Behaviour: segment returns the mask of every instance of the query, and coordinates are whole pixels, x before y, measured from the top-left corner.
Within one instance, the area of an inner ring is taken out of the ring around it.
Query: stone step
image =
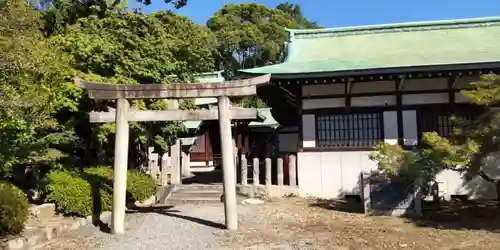
[[[197,194],[195,193],[204,194],[217,193],[221,193],[224,191],[221,189],[210,189],[206,188],[208,189],[180,189],[176,190],[173,194],[185,193],[188,194]]]
[[[203,190],[207,189],[218,190],[222,190],[223,188],[223,186],[218,184],[213,185],[205,184],[190,184],[186,185],[182,185],[177,188],[176,191],[181,190]]]
[[[173,204],[177,203],[181,203],[186,202],[186,203],[193,202],[197,203],[210,202],[220,202],[220,196],[218,197],[194,197],[196,196],[190,197],[179,197],[171,196],[167,201],[167,203],[173,203]]]
[[[202,198],[207,197],[220,197],[222,194],[222,192],[209,192],[199,193],[191,192],[185,193],[181,192],[179,193],[175,192],[169,197],[198,197]]]
[[[55,205],[56,204],[46,203],[48,204],[37,205],[33,205],[29,207],[29,220],[40,221],[45,221],[50,220],[54,217],[56,216]]]
[[[165,202],[169,203],[195,202],[220,202],[220,198],[223,193],[222,185],[210,185],[197,184],[193,185],[183,185],[176,188]]]

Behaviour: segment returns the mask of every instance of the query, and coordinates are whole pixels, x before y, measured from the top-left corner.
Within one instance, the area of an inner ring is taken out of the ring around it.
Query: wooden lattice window
[[[317,147],[334,148],[370,148],[380,143],[383,139],[383,132],[382,113],[366,113],[344,114],[318,115],[316,116],[317,132]]]
[[[481,111],[477,110],[464,110],[455,114],[445,111],[441,110],[438,108],[428,107],[430,108],[423,108],[418,110],[417,116],[418,122],[419,134],[420,140],[424,132],[437,132],[439,136],[446,137],[450,137],[453,133],[454,122],[450,119],[454,116],[458,117],[462,119],[473,119],[479,115]]]

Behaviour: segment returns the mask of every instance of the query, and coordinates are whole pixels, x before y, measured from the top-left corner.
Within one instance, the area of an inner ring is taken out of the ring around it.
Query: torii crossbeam
[[[238,224],[237,213],[235,169],[231,135],[231,119],[240,117],[257,116],[256,109],[230,108],[229,96],[248,96],[256,94],[256,86],[270,82],[270,74],[253,78],[215,83],[193,84],[151,84],[129,85],[108,84],[88,82],[80,79],[74,79],[77,86],[86,89],[90,98],[97,100],[117,100],[116,112],[90,112],[90,120],[95,123],[110,122],[116,122],[116,133],[114,159],[113,201],[111,230],[113,234],[124,233],[124,224],[126,204],[126,185],[129,137],[129,121],[192,120],[219,120],[219,126],[222,146],[224,203],[226,228],[230,230],[237,229]],[[145,111],[131,110],[128,100],[139,99],[174,99],[197,98],[202,97],[218,97],[218,113],[213,110],[193,110]]]

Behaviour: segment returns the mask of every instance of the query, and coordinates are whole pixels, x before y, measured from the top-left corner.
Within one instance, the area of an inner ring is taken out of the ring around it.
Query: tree
[[[112,12],[121,11],[122,13],[126,13],[129,6],[128,1],[120,0],[41,0],[31,0],[30,3],[42,12],[44,23],[44,32],[49,36],[54,33],[63,32],[65,28],[76,23],[79,19],[95,15],[102,18],[106,16],[108,12]],[[174,8],[178,9],[183,7],[187,4],[187,0],[180,0],[176,1],[172,0],[163,0],[168,4],[172,4]],[[152,0],[137,0],[137,2],[147,5],[151,4]]]
[[[63,33],[52,36],[51,39],[66,52],[70,55],[74,71],[73,75],[88,80],[121,84],[154,84],[167,83],[172,80],[172,75],[176,75],[181,80],[190,80],[197,73],[214,70],[217,41],[212,33],[205,27],[197,24],[186,18],[167,11],[158,12],[148,15],[137,13],[116,11],[107,11],[106,16],[92,15],[81,18],[73,25],[68,26]],[[86,148],[79,151],[90,153],[109,148],[111,152],[113,147],[108,147],[107,140],[114,129],[114,124],[106,124],[92,127],[88,126],[87,118],[80,114],[93,110],[105,111],[116,104],[112,102],[103,102],[93,103],[89,101],[80,103],[79,112],[72,114],[78,127],[78,134]],[[150,123],[136,123],[132,124],[131,138],[137,148],[141,145],[141,150],[146,151],[146,142],[151,141],[161,150],[166,150],[168,145],[184,132],[181,122],[152,122]],[[166,102],[159,100],[134,101],[133,105],[138,109],[160,110],[168,108]],[[92,145],[93,136],[99,138],[100,143],[91,147],[86,145]],[[96,157],[84,157],[91,160]]]
[[[237,69],[252,68],[281,62],[283,58],[283,51],[284,45],[288,38],[288,34],[284,28],[296,28],[297,24],[293,18],[280,10],[274,9],[270,9],[263,5],[252,3],[244,3],[240,4],[228,4],[218,11],[208,20],[207,25],[215,34],[219,41],[219,50],[221,57],[221,67],[228,70],[231,78]]]
[[[436,132],[424,133],[422,141],[422,148],[412,153],[405,152],[400,146],[384,144],[379,145],[377,152],[373,157],[385,172],[394,174],[403,169],[410,170],[416,176],[426,176],[431,179],[442,170],[450,170],[462,173],[465,178],[470,179],[478,176],[496,186],[498,200],[500,203],[500,178],[489,173],[487,168],[489,157],[500,150],[500,115],[494,107],[500,103],[500,77],[495,75],[483,75],[481,81],[470,83],[475,85],[475,89],[461,91],[472,103],[483,107],[484,112],[473,119],[465,119],[457,116],[452,119],[455,128],[451,137],[445,138],[439,136]]]
[[[277,5],[276,9],[278,9],[286,13],[292,17],[293,17],[299,29],[309,29],[322,28],[314,21],[310,21],[303,15],[301,7],[297,4],[293,4],[288,2],[284,2]]]
[[[284,58],[283,49],[288,38],[288,34],[285,28],[297,28],[298,26],[294,18],[282,10],[268,8],[262,4],[248,3],[240,4],[228,4],[218,11],[208,20],[207,25],[215,34],[219,42],[219,68],[223,69],[226,74],[226,78],[233,79],[237,75],[237,70],[241,69],[258,67],[282,62]],[[248,97],[234,100],[239,106],[248,107],[265,107],[264,102],[257,97]]]
[[[66,131],[52,115],[65,106],[66,98],[59,98],[61,94],[71,89],[64,82],[65,75],[69,69],[67,58],[52,44],[45,40],[40,30],[38,13],[27,5],[21,0],[9,0],[0,2],[0,87],[1,91],[0,106],[0,178],[10,178],[13,165],[28,165],[57,160],[61,155],[56,149],[61,145],[70,143],[73,138],[71,131]]]

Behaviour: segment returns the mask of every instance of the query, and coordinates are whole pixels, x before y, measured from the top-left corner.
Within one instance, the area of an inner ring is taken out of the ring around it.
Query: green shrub
[[[146,199],[154,195],[156,191],[156,187],[155,183],[151,177],[138,171],[134,170],[128,170],[127,179],[127,201],[132,202]],[[113,173],[113,168],[108,166],[103,166],[95,168],[91,168],[84,170],[87,174],[96,176],[103,179],[109,180],[109,186],[112,187]]]
[[[80,172],[60,171],[51,172],[48,176],[49,182],[46,186],[44,191],[46,194],[46,201],[56,203],[56,208],[60,213],[71,215],[86,216],[111,210],[112,204],[113,168],[106,166],[90,168]],[[132,202],[145,199],[151,197],[156,191],[155,183],[149,176],[130,169],[127,176],[127,201]]]
[[[44,192],[46,196],[46,201],[55,203],[57,211],[66,215],[88,216],[101,211],[108,210],[112,203],[112,197],[109,190],[108,191],[104,185],[95,185],[96,182],[92,183],[83,178],[81,174],[77,172],[63,171],[55,171],[48,174],[49,184],[45,186]]]
[[[131,201],[139,201],[144,200],[150,197],[156,193],[156,185],[154,181],[150,176],[135,170],[129,170],[127,178],[127,192]]]
[[[7,182],[0,181],[0,236],[11,235],[19,234],[24,228],[25,222],[28,216],[28,208],[29,204],[25,193],[15,186]]]

